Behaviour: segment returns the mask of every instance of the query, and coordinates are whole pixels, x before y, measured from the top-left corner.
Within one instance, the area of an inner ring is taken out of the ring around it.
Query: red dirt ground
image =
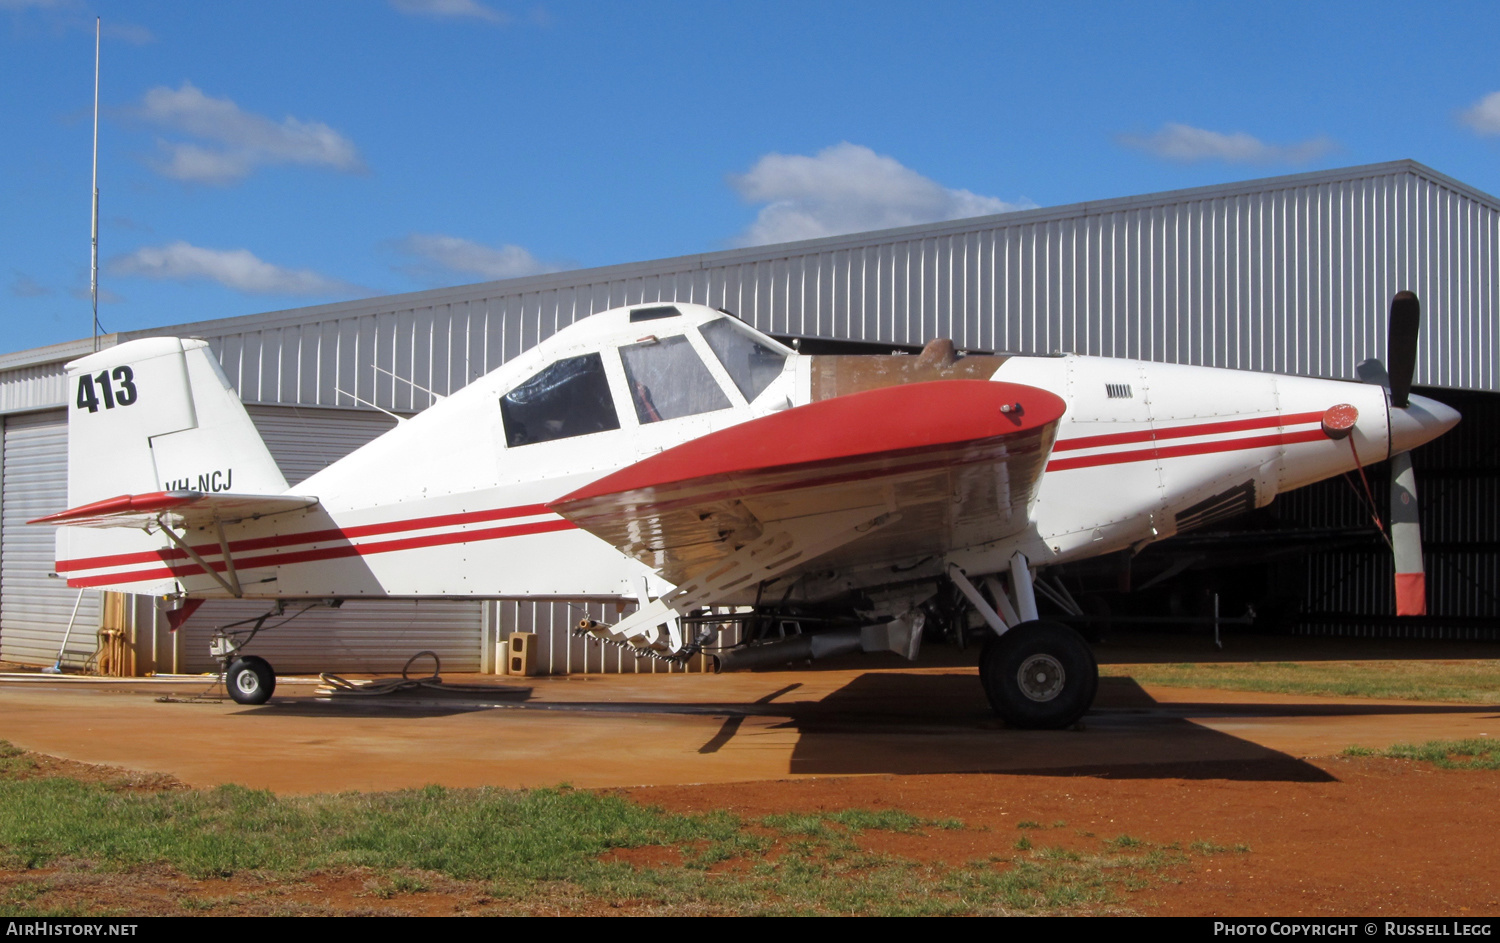
[[[133,790],[238,782],[290,792],[404,788],[425,783],[519,786],[568,781],[679,811],[727,810],[751,820],[772,813],[896,808],[928,819],[960,818],[966,829],[861,833],[861,847],[912,859],[956,864],[1013,851],[1023,821],[1033,845],[1100,851],[1102,842],[1124,834],[1157,845],[1211,843],[1224,851],[1189,855],[1145,890],[1119,892],[1128,911],[1161,916],[1500,916],[1500,772],[1441,770],[1419,762],[1340,756],[1343,746],[1500,735],[1500,713],[1493,707],[1144,688],[1108,678],[1082,732],[1037,733],[1001,730],[985,712],[970,669],[928,669],[766,672],[751,675],[529,679],[525,703],[465,707],[426,701],[351,705],[319,699],[290,683],[266,708],[156,699],[165,688],[0,685],[0,738],[59,758],[42,761],[50,772],[112,781],[124,773],[80,764],[126,767]],[[49,871],[0,872],[0,901],[19,883],[48,880],[48,907],[107,905],[129,914],[435,914],[515,912],[477,886],[424,875],[425,890],[395,893],[385,877],[365,872],[319,874],[282,886],[252,875],[199,883],[163,870],[110,876],[64,861]],[[599,900],[556,900],[553,913],[650,913],[652,906]],[[647,865],[664,852],[644,849],[624,856]],[[244,756],[264,753],[279,762],[245,765]],[[761,706],[741,715],[715,705]]]
[[[1208,842],[1225,850],[1209,855],[1193,854],[1146,890],[1119,892],[1125,912],[1179,916],[1416,916],[1479,917],[1500,915],[1500,858],[1494,849],[1496,773],[1436,769],[1421,763],[1373,758],[1323,758],[1312,764],[1273,760],[1141,769],[1122,779],[1105,771],[1067,776],[980,774],[842,777],[708,786],[659,786],[620,790],[634,800],[682,811],[725,809],[748,819],[789,811],[830,812],[851,808],[898,809],[929,819],[960,818],[968,828],[910,833],[866,830],[857,841],[865,850],[955,865],[1011,850],[1022,833],[1041,847],[1099,851],[1101,840],[1127,835],[1160,845]],[[59,867],[30,871],[0,870],[0,895],[23,883],[46,882],[48,907],[140,915],[438,915],[514,913],[514,906],[488,897],[483,884],[422,875],[423,891],[395,893],[388,879],[370,872],[315,873],[298,882],[280,883],[252,874],[199,882],[159,867],[116,876],[64,861]],[[655,912],[649,903],[561,899],[545,910],[566,915]],[[45,773],[119,784],[124,771],[35,756]],[[678,864],[675,850],[646,847],[618,855],[639,865]],[[167,779],[126,776],[124,789],[183,788]],[[1043,828],[1019,830],[1020,822],[1042,823]]]
[[[958,817],[972,828],[957,832],[928,829],[926,836],[866,831],[861,846],[916,859],[958,863],[1011,849],[1018,835],[1017,822],[1034,821],[1050,827],[1025,832],[1038,848],[1047,845],[1098,851],[1099,842],[1081,837],[1080,831],[1104,838],[1126,835],[1163,845],[1204,841],[1223,847],[1247,846],[1251,850],[1190,857],[1190,866],[1169,873],[1181,882],[1127,894],[1125,905],[1143,914],[1184,916],[1500,916],[1500,856],[1493,843],[1499,821],[1496,772],[1440,770],[1425,764],[1387,759],[1327,757],[1308,762],[1268,760],[1212,765],[1173,765],[1131,770],[1124,778],[1106,771],[1076,775],[950,775],[822,779],[742,786],[726,793],[721,787],[649,787],[626,792],[637,800],[684,811],[723,808],[749,818],[781,811],[897,808],[926,818]]]

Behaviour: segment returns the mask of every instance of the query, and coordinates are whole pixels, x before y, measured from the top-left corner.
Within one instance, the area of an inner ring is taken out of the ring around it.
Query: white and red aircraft
[[[721,668],[756,666],[852,651],[893,651],[915,659],[924,632],[985,632],[980,679],[993,706],[1013,726],[1060,727],[1073,724],[1092,703],[1098,676],[1091,650],[1071,628],[1039,619],[1033,581],[1038,569],[1145,545],[1227,512],[1267,505],[1279,493],[1408,451],[1454,426],[1457,412],[1409,392],[1419,306],[1405,292],[1393,304],[1393,380],[1377,385],[1084,356],[961,355],[941,339],[915,355],[802,355],[719,310],[688,304],[639,305],[602,312],[565,329],[289,490],[205,341],[173,338],[139,339],[70,363],[69,509],[37,522],[59,525],[57,570],[71,585],[164,596],[175,627],[198,601],[219,596],[333,602],[364,597],[468,596],[635,600],[639,610],[612,626],[586,621],[578,631],[651,657],[678,659],[701,651],[714,623],[740,622],[748,640],[715,653]],[[271,666],[239,650],[246,636],[221,633],[215,648],[236,701],[261,704],[275,688]],[[956,626],[939,617],[935,597],[961,594],[971,608]],[[1401,586],[1407,609],[1422,600],[1419,551]]]

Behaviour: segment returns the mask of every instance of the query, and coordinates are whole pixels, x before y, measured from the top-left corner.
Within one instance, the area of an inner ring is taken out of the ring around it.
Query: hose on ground
[[[323,686],[317,690],[319,694],[329,694],[365,696],[380,696],[425,689],[446,692],[467,692],[497,694],[515,690],[509,687],[484,684],[456,684],[443,682],[440,673],[441,664],[438,654],[429,650],[423,650],[412,656],[403,667],[400,678],[378,679],[367,681],[351,681],[332,673],[320,673],[319,678]],[[412,678],[410,672],[413,664],[425,656],[433,660],[433,670],[431,676]]]

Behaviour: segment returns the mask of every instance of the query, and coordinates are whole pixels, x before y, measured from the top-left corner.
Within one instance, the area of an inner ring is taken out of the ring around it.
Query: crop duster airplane
[[[610,626],[585,619],[577,631],[649,658],[680,659],[703,650],[717,624],[740,623],[744,642],[712,652],[720,668],[756,667],[854,651],[893,651],[915,659],[925,632],[961,641],[970,630],[985,634],[979,674],[990,703],[1013,726],[1055,728],[1074,724],[1094,700],[1098,671],[1090,648],[1071,628],[1038,617],[1035,574],[1047,567],[1147,545],[1205,521],[1268,504],[1279,493],[1405,453],[1450,429],[1460,417],[1449,407],[1409,393],[1420,310],[1416,297],[1404,291],[1392,302],[1391,373],[1368,361],[1380,385],[1086,356],[963,355],[941,339],[914,355],[803,355],[720,310],[689,304],[643,304],[606,311],[579,321],[302,482],[291,491],[204,340],[138,339],[69,363],[69,509],[36,522],[59,525],[56,569],[72,585],[162,596],[174,628],[201,599],[231,597],[331,603],[364,597],[514,597],[636,601],[638,610]],[[263,703],[276,679],[265,660],[242,652],[247,633],[221,631],[213,644],[235,701]],[[1424,602],[1415,518],[1395,521],[1399,599],[1408,612]],[[1411,489],[1408,460],[1395,487]]]

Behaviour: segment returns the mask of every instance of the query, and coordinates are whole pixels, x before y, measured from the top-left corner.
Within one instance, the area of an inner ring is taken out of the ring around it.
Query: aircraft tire
[[[274,692],[276,679],[274,671],[267,661],[256,656],[244,656],[231,662],[226,673],[225,683],[231,698],[238,704],[257,705],[266,703]]]
[[[1002,636],[989,638],[980,656],[980,678],[988,700],[1008,726],[1025,729],[1061,729],[1075,724],[1093,703],[1098,687],[1098,668],[1091,650],[1078,633],[1065,625],[1039,620],[1017,625]]]

